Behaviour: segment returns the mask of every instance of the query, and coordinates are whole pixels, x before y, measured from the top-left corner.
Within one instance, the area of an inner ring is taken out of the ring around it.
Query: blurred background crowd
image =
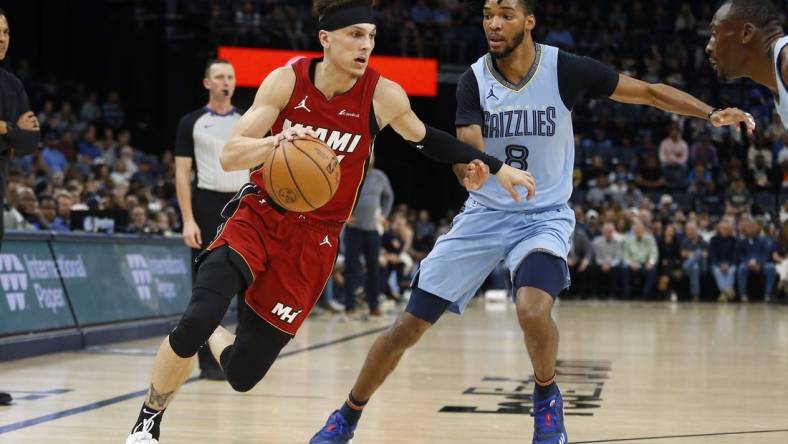
[[[576,145],[573,204],[578,221],[570,263],[574,285],[568,296],[665,299],[779,300],[788,278],[788,137],[773,110],[771,93],[746,82],[719,84],[702,51],[709,35],[708,24],[715,7],[711,2],[653,1],[599,1],[588,7],[578,0],[540,4],[535,40],[596,58],[625,73],[652,82],[664,82],[685,90],[712,104],[738,106],[753,114],[759,126],[753,136],[713,127],[699,120],[673,118],[656,110],[616,104],[606,100],[585,102],[574,110]],[[3,218],[6,229],[68,231],[87,227],[73,216],[87,210],[102,210],[119,222],[114,231],[177,236],[181,227],[174,186],[174,164],[171,144],[136,146],[135,133],[146,125],[125,112],[134,99],[110,90],[92,90],[79,81],[68,81],[33,71],[28,62],[21,58],[7,67],[22,79],[42,128],[42,144],[34,154],[13,161]],[[462,70],[484,52],[486,45],[477,12],[458,0],[391,0],[380,6],[377,53],[438,58],[443,71]],[[224,44],[296,49],[318,49],[308,1],[220,1],[198,0],[184,3],[186,19],[205,31],[206,47]],[[454,213],[435,214],[401,203],[394,188],[395,209],[380,221],[383,292],[393,300],[399,299],[418,263],[450,224]],[[506,270],[498,270],[487,285],[492,289],[507,286]],[[343,290],[342,260],[334,280],[338,292]]]

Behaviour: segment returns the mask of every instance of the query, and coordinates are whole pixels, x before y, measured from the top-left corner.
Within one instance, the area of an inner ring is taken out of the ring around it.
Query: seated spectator
[[[130,212],[130,222],[127,228],[127,232],[132,234],[155,233],[157,229],[149,222],[147,209],[141,205],[135,205]]]
[[[752,200],[751,195],[747,189],[744,181],[740,179],[735,181],[729,190],[726,196],[726,214],[739,215],[749,213],[751,208]]]
[[[401,291],[403,287],[407,285],[407,276],[413,264],[413,260],[407,253],[411,248],[413,237],[413,232],[408,225],[406,217],[401,213],[396,213],[392,219],[391,226],[383,235],[381,240],[383,263],[382,269],[384,274],[383,285],[384,294],[391,299],[398,300],[401,298]],[[396,286],[390,285],[389,278],[394,275]]]
[[[17,209],[18,211],[29,225],[30,229],[43,225],[40,218],[38,205],[38,201],[33,190],[26,187],[20,187],[17,192]]]
[[[624,242],[624,294],[626,299],[630,299],[632,288],[637,282],[641,283],[641,298],[652,298],[657,275],[658,253],[656,242],[653,236],[647,232],[643,224],[638,218],[632,222],[633,232]]]
[[[751,166],[748,172],[749,185],[756,191],[767,191],[772,192],[775,188],[775,180],[771,164],[767,162],[763,154],[760,153],[755,156],[754,162]]]
[[[662,167],[664,177],[669,187],[676,188],[681,188],[685,186],[687,173],[687,167],[689,152],[687,144],[681,137],[680,129],[677,123],[671,124],[670,135],[661,142],[659,150],[660,163]]]
[[[412,249],[412,254],[413,258],[416,262],[420,262],[431,250],[436,240],[435,236],[436,224],[431,220],[429,212],[426,210],[421,210],[415,225],[414,234],[414,239]]]
[[[701,289],[700,284],[701,276],[706,273],[707,268],[708,246],[706,242],[700,237],[696,223],[692,222],[687,222],[685,226],[685,236],[681,241],[681,258],[683,259],[682,268],[684,272],[688,277],[690,282],[690,292],[693,302],[700,301]]]
[[[582,297],[589,295],[591,288],[587,271],[591,263],[592,253],[591,244],[588,236],[583,229],[576,226],[574,231],[570,249],[567,259],[567,264],[569,268],[572,284],[571,293]]]
[[[39,223],[33,226],[34,229],[39,230],[47,230],[59,232],[66,232],[70,231],[70,228],[63,219],[57,216],[57,211],[55,199],[49,195],[44,195],[39,198],[39,210],[40,216]]]
[[[3,217],[4,228],[7,230],[32,230],[32,225],[26,220],[18,209],[18,203],[20,194],[20,190],[24,189],[25,187],[20,186],[17,182],[9,181],[7,187]]]
[[[657,287],[660,292],[668,295],[668,298],[675,303],[678,299],[677,292],[678,286],[683,276],[680,242],[677,235],[675,227],[672,223],[666,223],[662,236],[659,236],[658,244],[659,258],[659,278]]]
[[[68,161],[65,155],[58,147],[60,142],[59,139],[51,139],[51,138],[46,141],[47,142],[41,153],[42,159],[51,173],[63,172],[68,165]]]
[[[738,251],[737,240],[734,235],[732,223],[726,217],[718,223],[717,234],[711,239],[709,247],[709,262],[719,293],[718,301],[725,302],[733,300],[735,296],[734,284],[737,269],[738,257],[737,258]]]
[[[599,213],[593,209],[591,209],[586,212],[585,216],[585,220],[586,224],[585,229],[589,239],[593,239],[601,234],[599,217]]]
[[[740,223],[744,234],[738,244],[738,285],[740,298],[743,303],[749,301],[748,290],[748,278],[753,275],[761,275],[764,279],[764,297],[767,302],[772,301],[776,277],[776,269],[774,264],[771,260],[772,243],[766,236],[761,234],[761,226],[754,220],[746,218]]]
[[[646,190],[659,190],[665,186],[665,181],[664,181],[657,157],[650,155],[644,155],[639,164],[636,177],[636,182],[639,187]]]
[[[788,224],[783,223],[780,229],[779,236],[773,244],[772,255],[772,259],[776,265],[776,269],[779,279],[777,287],[777,295],[782,296],[788,292]]]
[[[98,147],[96,137],[96,129],[95,125],[89,125],[85,131],[78,145],[78,154],[87,157],[92,161],[102,155],[102,150]]]
[[[708,132],[704,132],[697,142],[694,143],[691,148],[690,161],[693,166],[702,165],[708,169],[712,170],[717,168],[719,164],[717,149],[711,141],[711,138]]]
[[[614,225],[610,222],[606,222],[602,228],[602,235],[595,238],[592,242],[592,248],[594,264],[592,273],[594,285],[593,286],[597,293],[595,296],[606,295],[609,297],[621,297],[620,291],[623,289],[621,271],[621,267],[623,259],[623,248],[620,241],[615,238],[615,230]]]
[[[102,116],[105,123],[115,129],[123,127],[125,123],[125,112],[121,103],[120,102],[120,97],[119,93],[115,91],[112,91],[108,94],[106,102],[102,105]]]

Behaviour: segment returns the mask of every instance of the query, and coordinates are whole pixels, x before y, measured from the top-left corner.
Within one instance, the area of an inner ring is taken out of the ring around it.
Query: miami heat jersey
[[[380,75],[371,68],[367,68],[364,74],[349,91],[334,97],[329,100],[313,84],[315,66],[322,59],[302,59],[291,65],[297,77],[292,95],[287,105],[280,113],[272,129],[272,133],[276,134],[288,128],[301,126],[313,129],[321,140],[334,150],[340,162],[341,172],[340,185],[333,198],[324,206],[307,214],[311,218],[328,221],[343,222],[350,217],[364,178],[372,148],[372,144],[378,128],[372,104],[374,94]],[[260,169],[252,173],[252,181],[261,189],[265,190]]]

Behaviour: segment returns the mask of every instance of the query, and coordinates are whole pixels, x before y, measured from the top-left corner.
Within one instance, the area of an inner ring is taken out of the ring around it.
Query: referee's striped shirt
[[[193,167],[195,171],[195,188],[225,193],[236,193],[249,179],[249,172],[245,170],[228,172],[223,170],[219,159],[224,146],[231,136],[233,129],[243,112],[234,107],[227,114],[217,114],[206,106],[185,115],[180,121],[176,135],[175,156],[190,157],[194,159]]]

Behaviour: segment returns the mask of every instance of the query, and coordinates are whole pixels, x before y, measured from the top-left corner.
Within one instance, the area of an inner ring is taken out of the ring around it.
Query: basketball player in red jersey
[[[249,391],[263,378],[281,350],[295,334],[320,295],[332,271],[342,226],[351,214],[367,168],[375,133],[389,125],[423,154],[445,163],[470,163],[464,185],[476,188],[490,171],[516,200],[520,200],[514,186],[526,187],[529,199],[536,190],[531,174],[513,168],[442,131],[426,126],[413,112],[403,88],[367,67],[376,38],[371,0],[315,0],[314,10],[320,18],[319,38],[325,52],[322,59],[303,59],[290,66],[275,70],[263,82],[249,111],[240,119],[220,159],[225,170],[253,170],[250,182],[223,208],[225,220],[214,240],[199,259],[192,299],[178,326],[162,343],[157,354],[150,389],[126,444],[158,444],[160,424],[164,410],[192,371],[193,355],[207,342],[234,390]],[[341,182],[335,196],[324,206],[307,214],[291,213],[276,205],[267,195],[258,165],[283,141],[309,135],[323,139],[341,159]],[[219,325],[234,294],[245,290],[246,302],[253,312],[244,318],[237,337]]]

